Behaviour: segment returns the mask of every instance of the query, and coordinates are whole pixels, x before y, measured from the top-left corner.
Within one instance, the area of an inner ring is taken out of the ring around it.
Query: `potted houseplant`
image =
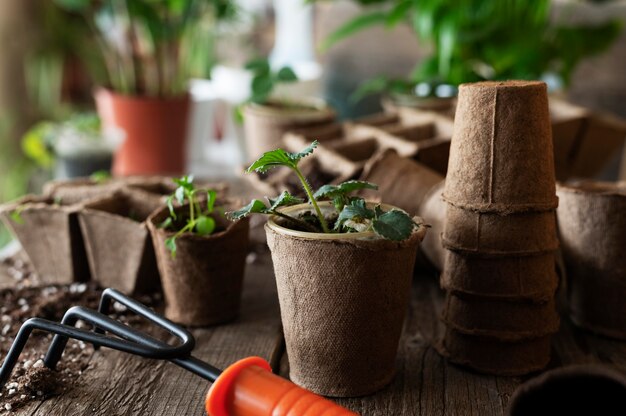
[[[432,109],[445,109],[460,83],[490,80],[556,78],[555,87],[568,83],[575,67],[583,58],[605,51],[619,35],[621,25],[617,20],[595,25],[575,25],[551,18],[551,0],[536,1],[531,8],[524,1],[504,2],[486,2],[475,0],[460,4],[453,0],[414,1],[410,0],[354,0],[367,8],[365,12],[341,26],[327,38],[324,46],[328,47],[344,38],[374,25],[392,27],[408,22],[420,42],[432,45],[432,54],[418,64],[408,79],[390,79],[380,77],[367,82],[357,91],[356,98],[371,93],[386,93],[387,103],[397,106],[428,107]]]
[[[227,0],[199,2],[193,0],[153,2],[138,0],[126,0],[119,2],[101,2],[89,0],[56,0],[57,4],[70,10],[83,14],[96,32],[102,51],[108,74],[108,81],[94,93],[97,108],[105,126],[120,127],[125,133],[125,140],[115,156],[112,171],[117,175],[181,173],[185,170],[186,137],[190,100],[187,88],[187,82],[193,69],[191,51],[198,49],[193,42],[201,37],[191,35],[195,26],[199,25],[208,16],[218,20],[232,15],[233,3]]]
[[[337,185],[324,185],[314,192],[302,174],[298,165],[301,159],[311,154],[317,145],[315,141],[301,153],[290,153],[280,149],[266,153],[249,167],[248,171],[264,171],[283,165],[295,172],[308,198],[307,203],[285,191],[267,204],[255,199],[242,209],[228,213],[231,218],[239,220],[253,213],[271,215],[265,227],[273,261],[292,381],[319,394],[338,397],[358,396],[373,393],[390,383],[395,371],[395,358],[410,291],[410,285],[417,247],[427,231],[419,218],[411,218],[406,212],[387,205],[367,203],[361,198],[349,195],[352,191],[377,188],[372,183],[351,180]]]
[[[98,172],[110,172],[113,154],[121,142],[120,131],[110,130],[102,133],[100,119],[94,113],[75,114],[64,122],[57,123],[48,121],[39,122],[26,132],[22,140],[22,147],[25,154],[41,167],[47,169],[55,167],[55,178],[60,179],[86,177]]]
[[[178,185],[173,195],[168,198],[166,206],[155,212],[147,221],[152,237],[166,303],[165,315],[173,321],[191,326],[206,326],[230,321],[238,316],[242,289],[245,261],[248,250],[249,221],[245,219],[230,223],[225,217],[221,208],[215,208],[217,192],[210,190],[196,189],[193,184],[193,177],[186,176],[173,181]],[[201,199],[201,193],[207,196]]]
[[[272,70],[269,63],[265,58],[251,61],[246,64],[246,69],[252,72],[252,79],[251,86],[252,94],[248,102],[243,105],[242,112],[248,159],[253,160],[265,152],[273,149],[280,144],[284,133],[290,130],[316,126],[332,122],[336,114],[322,100],[311,98],[289,99],[273,96],[272,92],[277,84],[282,83],[294,82],[298,79],[292,69],[284,66],[277,71]]]

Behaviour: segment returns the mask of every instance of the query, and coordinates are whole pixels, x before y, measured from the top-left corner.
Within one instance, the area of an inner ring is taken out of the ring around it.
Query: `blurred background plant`
[[[551,79],[553,88],[568,85],[572,74],[578,63],[584,58],[605,51],[619,35],[621,28],[620,21],[616,20],[600,24],[563,24],[551,20],[551,0],[539,0],[531,2],[524,0],[486,1],[480,0],[353,0],[366,8],[364,13],[348,21],[328,36],[322,46],[326,49],[346,38],[372,26],[381,25],[387,28],[392,28],[400,24],[408,24],[422,44],[427,44],[432,50],[427,58],[419,62],[411,74],[406,79],[392,79],[377,77],[363,84],[357,92],[356,97],[375,92],[384,92],[415,94],[421,96],[450,96],[451,88],[437,89],[439,85],[455,87],[462,83],[483,80],[524,79]]]
[[[216,21],[232,19],[237,15],[237,9],[234,2],[229,0],[132,0],[110,1],[82,0],[54,0],[57,4],[69,11],[83,15],[96,37],[106,67],[107,79],[98,81],[121,94],[157,96],[161,97],[178,95],[187,91],[187,82],[192,76],[207,77],[216,57],[211,52],[214,42],[211,28]]]

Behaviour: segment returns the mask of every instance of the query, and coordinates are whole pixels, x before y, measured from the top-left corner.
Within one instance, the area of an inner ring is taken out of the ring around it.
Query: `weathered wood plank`
[[[510,397],[517,386],[527,378],[513,378],[485,376],[449,364],[437,354],[432,345],[442,332],[442,326],[438,319],[443,297],[435,276],[421,275],[414,279],[410,307],[405,324],[397,362],[398,373],[392,384],[377,394],[368,397],[336,400],[341,404],[363,415],[372,416],[405,415],[505,415]],[[102,351],[94,354],[90,367],[67,394],[21,410],[17,415],[61,415],[65,416],[92,415],[199,415],[203,413],[203,399],[208,385],[204,381],[168,363],[150,361],[111,351]],[[278,306],[269,256],[265,253],[248,270],[241,318],[237,322],[212,329],[199,329],[194,331],[198,341],[196,355],[219,366],[224,366],[240,358],[251,355],[259,355],[274,362],[277,367],[277,353],[282,355],[281,375],[289,374],[287,360],[283,353]],[[590,334],[574,327],[567,318],[563,318],[561,329],[553,341],[554,358],[551,367],[580,363],[605,363],[626,372],[626,344]]]
[[[208,382],[169,363],[143,359],[114,351],[104,350],[94,353],[90,366],[78,380],[73,388],[61,397],[50,399],[40,404],[35,404],[16,413],[20,415],[62,415],[66,416],[99,415],[203,415],[203,404]],[[197,329],[193,331],[198,341],[194,355],[219,367],[224,367],[237,360],[252,355],[257,355],[269,360],[273,359],[282,342],[278,306],[271,263],[268,256],[264,256],[247,269],[241,316],[236,322],[209,329]]]

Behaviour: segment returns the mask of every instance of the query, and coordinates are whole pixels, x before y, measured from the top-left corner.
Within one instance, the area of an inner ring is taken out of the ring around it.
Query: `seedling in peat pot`
[[[174,178],[173,180],[178,186],[173,194],[168,197],[166,201],[169,211],[169,216],[160,224],[160,228],[177,232],[172,236],[165,240],[166,247],[170,250],[173,258],[176,254],[176,239],[184,233],[189,232],[202,236],[206,236],[212,234],[217,226],[215,220],[211,215],[213,212],[216,199],[216,191],[204,189],[195,189],[193,182],[194,178],[191,174],[178,179]],[[188,204],[189,208],[188,214],[185,215],[177,214],[174,202],[175,201],[182,205]],[[199,195],[206,193],[207,197],[206,203],[200,201]]]
[[[257,198],[241,209],[226,214],[232,219],[241,219],[253,213],[279,216],[287,221],[293,226],[304,231],[330,233],[346,233],[371,231],[386,239],[398,241],[407,239],[416,227],[420,226],[404,211],[394,208],[385,212],[380,204],[373,207],[360,197],[349,195],[353,192],[362,189],[378,189],[377,185],[363,181],[350,180],[337,185],[324,185],[314,192],[309,183],[300,170],[298,164],[300,160],[312,154],[319,143],[315,141],[300,153],[291,153],[279,148],[265,153],[247,169],[247,173],[254,171],[264,173],[273,168],[283,166],[292,170],[298,178],[314,212],[305,212],[296,217],[285,214],[279,208],[304,203],[303,199],[295,197],[285,191],[276,198],[268,198],[269,205]],[[322,200],[331,200],[335,212],[325,217],[322,212],[318,203]]]

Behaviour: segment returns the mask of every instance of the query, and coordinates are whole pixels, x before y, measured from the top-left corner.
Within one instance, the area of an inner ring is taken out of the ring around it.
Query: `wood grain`
[[[447,363],[436,352],[432,346],[442,331],[438,318],[443,298],[435,276],[425,274],[414,277],[411,300],[397,359],[397,374],[391,385],[372,396],[337,400],[341,404],[363,415],[372,416],[409,415],[505,415],[508,402],[516,387],[528,378],[508,378],[481,375]],[[61,415],[65,416],[92,415],[202,415],[204,396],[208,386],[203,380],[168,363],[147,360],[112,351],[103,350],[95,353],[88,368],[69,392],[62,396],[21,409],[14,415]],[[242,315],[236,322],[210,329],[196,329],[197,344],[195,355],[220,367],[250,355],[258,355],[270,361],[277,372],[288,375],[288,360],[285,355],[280,328],[279,308],[269,254],[264,254],[248,267],[245,285]],[[564,317],[561,329],[553,341],[553,357],[551,367],[581,363],[596,363],[607,364],[626,372],[626,344],[593,335],[575,328]]]

